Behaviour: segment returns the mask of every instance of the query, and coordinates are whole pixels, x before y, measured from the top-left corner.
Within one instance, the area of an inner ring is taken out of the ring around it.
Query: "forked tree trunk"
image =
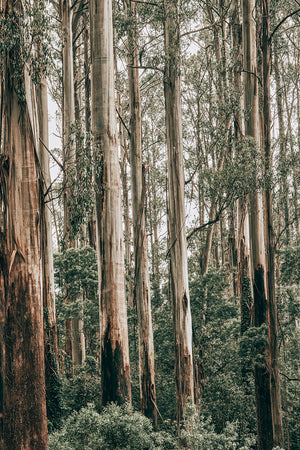
[[[245,135],[253,138],[255,145],[260,147],[258,97],[258,92],[256,58],[256,37],[255,14],[255,0],[242,0],[243,32],[244,78]],[[255,320],[255,326],[259,327],[267,323],[267,305],[265,283],[265,271],[264,248],[261,211],[260,200],[256,191],[249,195],[249,214],[250,240],[252,264],[252,281],[254,302]],[[257,426],[258,446],[259,450],[268,450],[273,448],[273,440],[271,406],[270,389],[270,375],[267,366],[267,356],[265,351],[263,354],[264,362],[255,365],[256,414],[257,418]]]
[[[19,67],[20,77],[16,86],[15,70],[18,63],[20,49],[17,44],[3,59],[4,69],[3,88],[2,92],[1,127],[0,182],[1,219],[0,234],[0,284],[3,289],[1,296],[3,317],[2,349],[3,389],[3,440],[0,445],[4,450],[19,449],[29,450],[48,449],[45,385],[44,351],[43,338],[43,315],[41,249],[41,229],[40,216],[42,195],[41,188],[41,175],[38,160],[38,130],[34,127],[37,123],[35,91],[27,72],[27,68]],[[22,7],[21,1],[6,1],[5,15],[12,14],[17,22]],[[25,98],[19,97],[20,87],[25,90]]]
[[[137,308],[139,344],[139,375],[141,410],[144,415],[152,420],[157,429],[157,417],[156,400],[154,354],[151,307],[150,284],[148,261],[148,245],[147,241],[145,207],[146,194],[145,177],[142,160],[142,128],[141,105],[138,69],[134,68],[139,65],[138,52],[138,41],[136,19],[136,4],[128,0],[126,4],[128,17],[130,25],[127,30],[129,55],[128,56],[129,99],[130,103],[130,152],[131,174],[132,198],[135,263],[134,297]]]
[[[128,342],[127,319],[125,287],[121,205],[121,194],[118,151],[117,124],[115,114],[114,82],[113,40],[112,17],[112,0],[90,0],[90,7],[92,71],[92,129],[93,133],[96,169],[96,187],[97,244],[99,275],[100,309],[101,354],[102,400],[103,404],[113,401],[120,403],[131,400],[130,372]]]
[[[173,306],[175,352],[175,375],[177,410],[177,419],[179,425],[182,419],[188,396],[194,402],[193,358],[192,353],[192,324],[188,281],[186,236],[185,221],[184,180],[182,125],[180,94],[180,39],[178,9],[178,0],[164,0],[165,19],[164,28],[166,60],[164,83],[168,156],[168,218],[171,290]]]
[[[266,184],[264,192],[264,220],[265,236],[267,279],[268,318],[269,336],[269,362],[271,382],[271,400],[273,431],[273,445],[276,446],[284,447],[284,434],[281,407],[280,377],[279,372],[279,349],[277,319],[277,311],[275,287],[275,235],[273,225],[272,184],[271,127],[270,86],[270,73],[271,67],[270,44],[269,1],[263,0],[261,3],[262,27],[262,50],[263,88],[262,141],[264,160],[264,172]]]

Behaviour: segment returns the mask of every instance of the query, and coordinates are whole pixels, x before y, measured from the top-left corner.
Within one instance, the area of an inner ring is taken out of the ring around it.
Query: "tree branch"
[[[282,19],[279,23],[274,29],[270,35],[269,40],[270,41],[271,41],[273,36],[278,29],[287,19],[300,12],[300,9],[298,9],[293,12],[288,14],[285,18]]]
[[[116,107],[116,111],[119,118],[122,124],[126,130],[127,132],[129,137],[131,136],[131,132],[130,131],[126,125],[124,121],[117,108]]]
[[[57,164],[62,170],[63,172],[64,170],[63,164],[53,155],[53,154],[46,145],[40,137],[39,140],[42,144],[46,150],[51,156]]]
[[[291,378],[289,377],[285,374],[281,372],[280,371],[280,375],[284,377],[289,381],[300,381],[300,378]]]

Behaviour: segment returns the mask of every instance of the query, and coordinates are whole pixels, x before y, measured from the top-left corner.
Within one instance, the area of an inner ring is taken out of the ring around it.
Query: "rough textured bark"
[[[91,36],[92,76],[92,128],[94,139],[94,144],[96,167],[96,183],[97,187],[96,200],[97,232],[97,244],[99,272],[100,312],[102,396],[103,404],[113,401],[120,403],[131,400],[130,371],[129,362],[127,321],[122,230],[121,216],[121,196],[118,151],[117,127],[115,113],[114,84],[113,40],[112,17],[112,0],[91,0],[90,5]]]
[[[260,145],[258,99],[257,71],[256,62],[256,38],[255,15],[255,4],[254,0],[242,0],[243,31],[244,77],[244,83],[245,131],[246,136],[252,137],[257,147]],[[263,231],[260,225],[262,222],[261,211],[261,207],[257,192],[255,191],[249,195],[249,215],[250,239],[252,266],[252,282],[254,302],[255,320],[255,326],[258,327],[267,323],[267,305],[265,285],[265,269]],[[272,418],[271,413],[270,384],[270,375],[267,366],[267,360],[260,364],[255,364],[256,413],[257,421],[258,449],[263,450],[271,450],[273,446]],[[266,353],[262,356],[266,359]]]
[[[2,86],[3,109],[1,111],[1,125],[4,129],[2,134],[0,160],[0,198],[1,204],[0,249],[0,285],[3,290],[1,295],[3,318],[2,348],[3,390],[3,439],[1,446],[4,450],[19,449],[31,449],[42,450],[48,448],[45,389],[45,379],[43,333],[43,306],[41,280],[42,276],[41,255],[41,232],[40,215],[42,195],[41,186],[41,174],[38,159],[38,131],[35,127],[37,120],[34,88],[30,80],[26,69],[21,69],[17,87],[14,72],[19,59],[18,55],[19,49],[17,44],[4,58],[4,76]],[[22,8],[21,2],[7,1],[5,13],[14,15],[14,19],[18,21],[18,12]],[[20,85],[25,91],[25,98],[18,97],[17,92]]]
[[[275,287],[275,235],[273,225],[272,184],[272,167],[271,144],[271,118],[270,95],[270,74],[271,66],[270,45],[269,0],[263,0],[261,3],[262,25],[262,55],[263,89],[262,142],[264,158],[264,172],[266,183],[264,194],[264,221],[267,279],[268,322],[269,334],[269,360],[271,384],[271,399],[273,434],[273,445],[284,448],[284,436],[281,407],[280,377],[279,372],[279,348],[277,322],[277,311]]]
[[[148,261],[148,245],[147,241],[145,207],[146,188],[145,177],[142,160],[142,126],[139,75],[137,67],[139,63],[139,54],[136,21],[136,4],[128,0],[127,5],[127,15],[131,24],[127,29],[128,43],[128,69],[130,112],[130,152],[131,174],[133,219],[135,266],[134,297],[137,308],[139,343],[139,373],[141,412],[152,420],[155,427],[157,426],[156,392],[155,383],[154,351],[151,308],[150,283]]]
[[[190,397],[194,403],[193,361],[192,350],[192,324],[189,293],[187,263],[187,254],[185,220],[184,183],[183,153],[180,92],[180,38],[178,8],[178,0],[164,0],[165,17],[164,30],[166,59],[164,83],[168,156],[168,228],[169,232],[171,292],[173,304],[175,350],[175,376],[178,424],[180,423],[185,409],[187,398]]]

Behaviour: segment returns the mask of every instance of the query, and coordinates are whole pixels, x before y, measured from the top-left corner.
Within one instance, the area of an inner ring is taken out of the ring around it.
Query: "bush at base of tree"
[[[87,407],[83,408],[78,412],[73,412],[66,420],[61,430],[50,435],[49,440],[50,450],[75,450],[126,449],[130,450],[171,449],[176,449],[176,440],[170,435],[164,432],[154,433],[150,420],[137,412],[133,412],[129,405],[118,406],[113,403],[104,408],[101,414],[97,413],[93,404],[89,404]]]

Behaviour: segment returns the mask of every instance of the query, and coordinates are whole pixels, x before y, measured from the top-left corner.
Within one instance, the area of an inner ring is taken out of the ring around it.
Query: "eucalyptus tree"
[[[129,0],[125,2],[128,21],[127,35],[128,49],[128,70],[130,113],[130,153],[133,220],[135,261],[134,300],[137,307],[139,342],[139,368],[141,412],[152,419],[155,427],[157,427],[157,416],[153,338],[152,323],[148,253],[148,247],[146,227],[146,190],[145,167],[142,154],[142,128],[141,105],[139,78],[139,54],[136,3]]]
[[[257,65],[256,31],[255,16],[255,1],[242,0],[243,35],[244,87],[245,127],[245,134],[253,139],[253,145],[259,148],[260,144],[260,126],[258,96]],[[261,327],[267,324],[267,296],[265,282],[266,271],[265,268],[265,253],[263,232],[262,225],[261,202],[257,191],[256,190],[249,194],[249,213],[252,277],[252,285],[254,301],[254,323],[256,327]],[[273,449],[273,440],[270,383],[270,374],[267,365],[266,349],[261,356],[263,361],[255,364],[256,411],[257,421],[258,449]]]
[[[182,419],[188,397],[194,402],[193,358],[192,345],[192,324],[188,280],[186,231],[185,222],[184,177],[182,132],[182,121],[180,91],[180,51],[179,4],[178,0],[164,0],[164,9],[165,66],[164,81],[168,158],[168,222],[169,240],[170,270],[171,283],[170,283],[173,308],[175,351],[175,373],[177,412],[178,424]]]
[[[278,320],[275,287],[275,234],[273,222],[272,170],[271,133],[271,97],[270,84],[271,62],[271,54],[269,0],[262,0],[260,7],[260,11],[262,23],[261,32],[262,74],[262,114],[261,118],[262,124],[262,141],[264,164],[265,187],[264,192],[264,224],[267,277],[266,275],[267,287],[267,297],[269,340],[269,357],[270,383],[271,403],[273,434],[273,445],[284,447],[284,434],[282,420],[279,363]]]
[[[91,53],[92,73],[92,128],[94,144],[96,195],[97,243],[100,304],[101,374],[102,378],[102,400],[103,404],[113,401],[120,403],[131,400],[130,372],[129,361],[127,321],[122,230],[121,199],[117,128],[115,113],[112,8],[112,0],[90,0]]]
[[[39,136],[35,88],[28,73],[28,62],[25,57],[28,53],[24,36],[35,38],[24,30],[30,20],[26,15],[32,5],[25,5],[20,1],[5,0],[1,2],[1,40],[3,44],[1,54],[1,124],[0,181],[1,214],[0,253],[1,316],[2,326],[1,337],[2,359],[1,363],[3,386],[3,424],[1,439],[1,448],[48,449],[43,334],[43,312],[41,250],[41,202],[43,198],[41,169],[38,158],[39,150]]]

